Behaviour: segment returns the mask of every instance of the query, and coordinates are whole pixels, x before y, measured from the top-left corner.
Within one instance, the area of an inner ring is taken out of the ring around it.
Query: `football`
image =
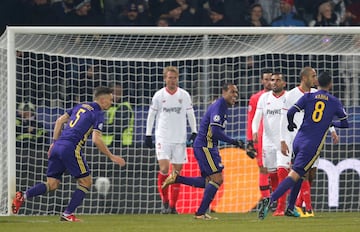
[[[96,179],[95,186],[95,187],[98,193],[104,195],[106,195],[108,192],[110,188],[110,180],[106,177],[99,177]]]

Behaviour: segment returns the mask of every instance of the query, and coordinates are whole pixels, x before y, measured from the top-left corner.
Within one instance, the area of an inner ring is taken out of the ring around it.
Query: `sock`
[[[278,181],[278,176],[276,171],[274,172],[269,173],[271,188],[272,188],[272,192],[274,192],[275,191],[277,187],[279,182]]]
[[[168,188],[162,189],[161,187],[163,183],[168,176],[168,174],[164,174],[159,171],[158,174],[158,183],[157,181],[158,190],[162,199],[163,203],[165,203],[169,202],[169,198],[168,193],[169,192]]]
[[[312,210],[311,194],[310,183],[308,180],[304,180],[301,187],[301,191],[303,195],[304,200],[307,212],[308,210]]]
[[[293,210],[295,205],[295,202],[299,193],[303,180],[301,177],[299,181],[294,184],[291,190],[288,204],[288,209]]]
[[[200,205],[196,213],[196,215],[204,215],[207,210],[209,207],[217,191],[220,186],[216,183],[212,181],[211,181],[206,185],[203,197]]]
[[[48,192],[48,185],[49,184],[41,182],[43,183],[39,183],[27,190],[25,194],[25,199],[29,199],[35,196],[42,195]]]
[[[206,180],[204,177],[191,177],[177,176],[176,181],[176,183],[180,183],[191,186],[199,188],[205,188]]]
[[[300,190],[300,191],[297,197],[296,204],[294,204],[298,207],[302,207],[302,206],[304,202],[303,195],[302,186]]]
[[[285,211],[287,195],[289,193],[285,192],[281,197],[280,196],[277,202],[277,210],[280,211]],[[278,181],[280,183],[286,178],[288,174],[288,170],[284,168],[281,167],[277,169]]]
[[[260,173],[259,176],[259,186],[262,198],[268,198],[270,195],[270,191],[269,178],[269,174]]]
[[[288,190],[294,186],[296,182],[290,177],[285,178],[282,182],[281,182],[277,188],[271,195],[271,202],[277,201],[276,200],[280,197]]]
[[[180,183],[177,183],[170,186],[171,191],[171,195],[170,204],[169,203],[170,208],[175,208],[176,206],[176,204],[180,190]]]
[[[88,194],[89,190],[89,189],[83,186],[78,185],[77,188],[73,194],[71,199],[67,207],[64,212],[64,215],[68,215],[73,213],[78,206],[81,205],[84,198],[87,192]]]

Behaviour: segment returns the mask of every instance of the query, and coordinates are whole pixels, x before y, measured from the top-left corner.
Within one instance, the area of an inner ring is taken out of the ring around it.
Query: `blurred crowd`
[[[7,25],[36,26],[344,26],[358,26],[360,21],[360,0],[1,0],[0,5],[0,17],[1,33],[5,30]]]

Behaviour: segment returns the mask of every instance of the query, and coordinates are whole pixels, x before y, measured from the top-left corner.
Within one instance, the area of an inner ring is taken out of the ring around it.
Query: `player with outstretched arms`
[[[247,118],[247,140],[249,146],[253,146],[256,152],[256,157],[259,169],[259,187],[261,194],[262,198],[267,198],[270,196],[269,175],[267,169],[264,167],[262,157],[262,144],[263,128],[263,124],[261,120],[258,133],[257,143],[253,143],[253,139],[252,124],[254,116],[256,111],[257,105],[259,99],[262,94],[271,90],[271,81],[272,71],[268,70],[264,70],[261,75],[261,84],[263,85],[263,89],[252,95],[249,100]]]
[[[281,154],[280,141],[280,125],[281,113],[285,99],[285,89],[286,83],[284,75],[280,73],[273,73],[271,77],[271,82],[272,90],[261,95],[258,102],[254,118],[252,124],[253,138],[254,142],[258,142],[258,132],[261,119],[263,120],[263,163],[268,172],[271,177],[272,186],[274,191],[279,183],[286,178],[290,167],[291,157],[286,157]],[[286,202],[286,194],[278,200],[276,209],[273,215],[276,216],[283,216],[287,213],[285,212]]]
[[[125,160],[119,156],[112,154],[102,139],[102,131],[104,120],[104,110],[108,110],[113,101],[112,89],[105,87],[97,87],[94,92],[94,102],[85,103],[79,104],[66,112],[57,119],[54,127],[53,140],[48,152],[48,158],[47,181],[44,183],[39,183],[29,189],[24,193],[20,191],[16,193],[16,197],[13,199],[12,210],[14,214],[18,213],[21,206],[25,201],[33,197],[41,195],[57,189],[60,185],[60,181],[64,172],[68,171],[73,177],[77,179],[78,184],[67,207],[60,217],[61,221],[77,222],[81,220],[74,216],[75,209],[81,204],[86,195],[90,190],[92,184],[92,180],[89,167],[82,152],[82,148],[86,141],[88,136],[92,134],[92,139],[99,150],[115,163],[121,166],[125,166]]]
[[[164,69],[163,76],[164,74],[165,87],[157,91],[153,96],[151,105],[149,109],[146,126],[146,136],[145,145],[150,148],[153,147],[152,140],[152,133],[154,122],[156,120],[155,131],[155,142],[156,154],[159,166],[158,179],[157,185],[163,204],[161,211],[162,214],[177,214],[176,205],[180,189],[180,185],[174,185],[169,188],[161,189],[163,183],[168,176],[170,165],[172,165],[172,169],[180,172],[187,161],[186,143],[187,137],[187,118],[192,132],[189,140],[194,140],[196,136],[197,132],[196,120],[190,95],[187,91],[179,87],[178,88],[179,74],[177,67],[169,66]],[[171,191],[171,199],[169,199],[169,191]]]
[[[318,80],[318,91],[313,93],[308,93],[301,97],[294,106],[289,109],[287,113],[288,125],[287,127],[289,131],[294,131],[297,127],[294,121],[295,114],[304,110],[304,119],[295,137],[293,144],[293,149],[295,156],[291,170],[285,180],[279,184],[278,188],[271,194],[270,198],[263,199],[258,213],[258,217],[261,221],[267,216],[269,207],[275,201],[291,188],[290,199],[294,202],[289,202],[289,206],[294,205],[302,183],[302,178],[310,169],[318,158],[324,145],[326,136],[330,126],[341,128],[348,128],[347,115],[340,101],[328,92],[332,86],[331,76],[325,72],[319,75]],[[335,116],[339,121],[333,121]]]
[[[209,106],[205,114],[202,118],[200,124],[199,132],[193,145],[195,158],[196,158],[202,175],[198,177],[187,177],[181,176],[175,169],[165,181],[162,187],[163,189],[170,185],[179,183],[199,188],[205,188],[203,197],[200,205],[195,214],[194,218],[197,219],[210,220],[215,218],[206,213],[210,205],[218,190],[223,182],[223,177],[222,170],[224,169],[218,147],[218,141],[223,141],[241,148],[245,147],[243,141],[230,138],[224,132],[227,123],[228,107],[232,106],[236,103],[238,96],[238,90],[235,84],[229,83],[225,83],[222,88],[222,96]]]
[[[300,73],[300,84],[296,87],[286,93],[285,101],[283,111],[281,118],[281,150],[284,155],[292,155],[292,151],[293,141],[297,132],[296,128],[293,132],[288,131],[287,127],[288,123],[286,115],[289,108],[295,104],[305,93],[312,93],[318,91],[314,88],[312,88],[317,82],[317,75],[315,70],[311,67],[304,67]],[[310,191],[311,182],[315,177],[316,172],[316,168],[318,165],[319,160],[317,159],[312,168],[305,174],[300,193],[297,200],[296,205],[296,210],[300,215],[300,217],[310,217],[314,216],[311,201],[311,189]],[[302,111],[295,114],[294,119],[295,124],[300,126],[303,122],[304,112]],[[333,126],[329,128],[334,143],[338,143],[338,137]],[[305,211],[302,210],[302,206],[303,200],[306,207]],[[287,208],[294,208],[294,206],[290,206]]]

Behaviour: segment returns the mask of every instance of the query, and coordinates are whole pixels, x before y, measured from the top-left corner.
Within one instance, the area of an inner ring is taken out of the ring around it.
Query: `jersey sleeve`
[[[252,140],[252,124],[256,109],[256,100],[253,94],[250,98],[248,106],[247,119],[247,140]]]
[[[95,115],[95,118],[93,128],[95,130],[103,131],[104,119],[104,112],[101,111],[99,112]]]

